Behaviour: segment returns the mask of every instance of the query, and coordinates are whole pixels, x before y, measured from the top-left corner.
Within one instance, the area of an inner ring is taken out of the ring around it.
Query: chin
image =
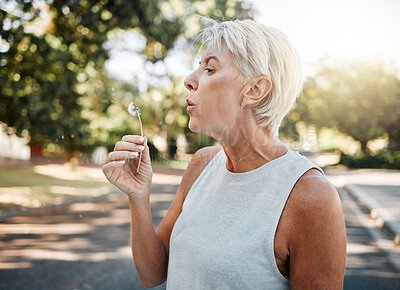
[[[198,119],[189,118],[188,128],[194,133],[206,134],[206,133],[203,127],[198,121]]]
[[[192,132],[197,133],[202,133],[199,130],[198,126],[196,126],[196,123],[192,121],[191,117],[188,124],[188,127]]]
[[[213,128],[212,128],[209,126],[202,124],[204,125],[199,124],[199,123],[192,120],[190,120],[188,124],[188,128],[194,133],[197,133],[209,136],[213,138],[215,138],[213,132]]]

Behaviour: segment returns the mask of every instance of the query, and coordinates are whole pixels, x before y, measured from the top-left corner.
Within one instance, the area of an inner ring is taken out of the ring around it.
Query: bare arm
[[[288,243],[290,255],[290,285],[292,289],[342,289],[346,257],[346,233],[341,203],[335,188],[319,173],[312,169],[302,177],[295,186],[293,193],[296,193],[289,200],[287,206],[291,207],[293,214],[291,233]]]
[[[169,244],[169,240],[172,229],[181,211],[184,200],[191,186],[217,151],[211,148],[205,148],[196,152],[183,177],[175,198],[165,217],[161,223],[156,234],[152,221],[149,198],[152,173],[148,148],[147,145],[143,152],[142,163],[139,173],[136,174],[137,159],[130,157],[129,153],[137,151],[136,147],[138,143],[138,136],[125,136],[122,143],[117,143],[114,152],[110,153],[109,159],[109,163],[103,166],[103,170],[108,180],[114,184],[128,195],[131,215],[131,241],[132,253],[139,276],[144,287],[153,287],[162,283],[166,280],[168,263]],[[122,165],[115,161],[131,160]],[[211,152],[215,152],[213,156]]]
[[[128,135],[123,137],[121,141],[117,142],[115,146],[114,151],[109,154],[108,161],[103,167],[103,171],[108,180],[128,195],[131,215],[131,243],[133,258],[142,283],[146,288],[153,285],[149,282],[154,280],[163,273],[166,262],[166,257],[163,245],[156,235],[152,221],[149,200],[151,186],[152,172],[149,150],[145,140],[141,140],[140,136],[132,135]],[[141,171],[137,172],[139,154],[136,153],[143,151],[140,170]]]

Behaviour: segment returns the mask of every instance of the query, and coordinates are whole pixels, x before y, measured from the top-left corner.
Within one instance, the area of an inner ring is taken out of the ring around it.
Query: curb
[[[362,208],[366,209],[367,214],[370,214],[372,219],[374,219],[377,223],[379,228],[386,232],[391,237],[393,237],[395,244],[400,245],[400,223],[395,221],[395,217],[388,211],[379,203],[368,195],[365,191],[358,186],[350,184],[344,186],[345,189],[349,194]]]
[[[63,203],[46,205],[41,207],[24,209],[18,209],[14,210],[6,211],[0,214],[0,222],[6,219],[18,216],[32,213],[41,210],[51,210],[55,211],[60,210],[67,206],[71,205],[75,203],[86,202],[91,202],[103,199],[112,194],[120,194],[120,192],[118,191],[113,191],[97,196],[85,197],[72,199],[67,201]]]

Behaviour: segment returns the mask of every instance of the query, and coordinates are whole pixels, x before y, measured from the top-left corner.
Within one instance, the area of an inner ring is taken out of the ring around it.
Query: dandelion
[[[130,115],[135,116],[133,117],[137,116],[139,121],[141,133],[142,138],[143,136],[143,131],[142,124],[140,116],[140,109],[138,107],[134,106],[133,102],[132,102],[128,105],[128,109],[127,109]],[[137,172],[139,172],[140,165],[142,153],[141,151],[139,154],[139,159],[137,168]]]

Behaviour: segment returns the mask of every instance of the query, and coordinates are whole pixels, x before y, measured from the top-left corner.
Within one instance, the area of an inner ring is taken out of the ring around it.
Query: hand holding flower
[[[150,192],[150,188],[152,176],[151,160],[150,159],[149,148],[147,145],[147,138],[143,136],[143,131],[140,116],[140,109],[131,102],[128,107],[128,112],[133,116],[138,116],[141,132],[141,136],[135,135],[125,135],[115,146],[114,151],[109,153],[108,158],[108,163],[104,164],[102,169],[107,179],[125,193],[131,198],[135,199],[144,197],[147,198]],[[141,163],[143,165],[139,171]]]

